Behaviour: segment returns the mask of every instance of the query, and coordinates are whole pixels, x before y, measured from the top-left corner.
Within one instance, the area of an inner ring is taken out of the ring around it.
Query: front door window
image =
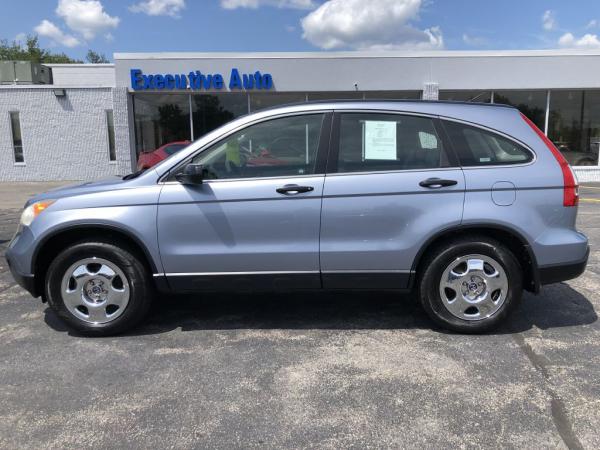
[[[254,178],[261,177],[310,175],[315,173],[315,166],[321,128],[323,120],[323,114],[291,116],[262,122],[248,127],[231,135],[194,157],[191,162],[205,166],[206,179]]]

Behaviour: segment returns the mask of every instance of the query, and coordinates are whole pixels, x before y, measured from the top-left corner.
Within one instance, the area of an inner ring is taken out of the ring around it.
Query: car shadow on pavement
[[[270,293],[241,293],[233,294],[213,293],[191,296],[163,296],[157,300],[144,324],[126,335],[133,336],[158,334],[180,329],[184,331],[207,330],[260,329],[330,329],[334,330],[391,329],[429,329],[446,333],[426,317],[415,295],[386,292],[318,292]],[[545,287],[540,295],[525,294],[521,305],[505,324],[491,334],[507,334],[523,332],[535,327],[542,329],[578,326],[594,323],[598,318],[593,306],[587,298],[565,283]],[[45,312],[45,322],[54,329],[77,336],[48,307]]]

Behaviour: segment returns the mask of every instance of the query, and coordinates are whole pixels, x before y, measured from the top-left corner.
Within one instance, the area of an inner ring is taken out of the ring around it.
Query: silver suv
[[[20,225],[6,255],[14,278],[35,297],[41,296],[69,325],[87,335],[108,335],[125,331],[143,319],[155,294],[211,290],[366,289],[415,290],[426,312],[441,326],[460,332],[484,332],[499,324],[518,306],[523,289],[537,293],[542,285],[576,277],[584,271],[589,251],[587,238],[575,229],[578,198],[576,179],[566,160],[541,131],[517,110],[507,106],[440,102],[330,102],[281,107],[242,117],[205,136],[153,168],[117,179],[83,184],[51,191],[31,199],[26,205]]]

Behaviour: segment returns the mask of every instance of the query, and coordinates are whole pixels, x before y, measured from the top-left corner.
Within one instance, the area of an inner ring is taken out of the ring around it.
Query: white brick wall
[[[600,182],[600,167],[580,167],[578,168],[574,168],[574,172],[576,173],[577,178],[579,182]]]
[[[131,163],[127,108],[127,94],[125,88],[66,89],[67,97],[55,97],[52,88],[25,88],[8,87],[0,89],[0,181],[92,180],[112,175],[131,173]],[[9,111],[19,111],[23,141],[24,165],[15,165],[9,115]],[[109,162],[108,135],[105,110],[113,108],[115,126],[116,162]]]

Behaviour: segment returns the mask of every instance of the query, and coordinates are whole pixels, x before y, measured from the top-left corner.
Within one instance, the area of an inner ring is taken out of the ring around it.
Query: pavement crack
[[[550,408],[553,421],[561,438],[566,446],[571,450],[583,450],[584,448],[575,433],[571,422],[568,416],[565,404],[560,397],[552,388],[550,382],[550,377],[548,369],[548,360],[544,357],[535,353],[531,346],[525,340],[523,335],[519,334],[513,334],[513,339],[521,350],[527,357],[535,369],[541,373],[544,380],[543,387],[550,397],[551,401]]]

